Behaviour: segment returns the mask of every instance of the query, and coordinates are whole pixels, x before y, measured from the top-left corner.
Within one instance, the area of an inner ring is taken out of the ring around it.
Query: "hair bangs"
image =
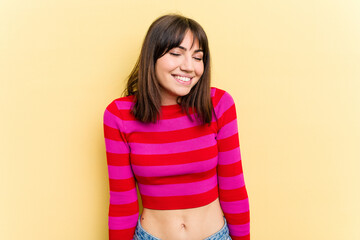
[[[195,22],[191,21],[190,22],[189,30],[192,32],[193,36],[193,41],[192,45],[194,44],[197,39],[199,46],[199,47],[203,52],[205,58],[207,56],[209,51],[208,40],[206,34],[203,30],[201,26]]]

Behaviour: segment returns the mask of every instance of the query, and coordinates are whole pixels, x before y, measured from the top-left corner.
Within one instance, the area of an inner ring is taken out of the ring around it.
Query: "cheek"
[[[168,72],[173,70],[177,67],[178,63],[172,58],[170,58],[167,54],[162,57],[158,59],[155,66],[158,71],[164,72]]]
[[[195,70],[196,74],[196,75],[201,76],[203,74],[204,70],[204,65],[203,64],[199,64],[196,68],[196,72]]]
[[[158,78],[162,76],[168,72],[168,68],[167,68],[166,64],[163,63],[165,62],[159,59],[156,63],[155,66],[155,73]]]

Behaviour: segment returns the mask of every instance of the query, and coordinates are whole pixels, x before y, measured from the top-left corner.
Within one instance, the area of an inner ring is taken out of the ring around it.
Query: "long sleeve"
[[[129,156],[130,152],[129,146],[126,140],[123,123],[120,116],[120,112],[116,104],[116,101],[114,101],[108,105],[104,113],[103,123],[108,170],[110,191],[110,198],[108,218],[109,234],[109,240],[129,240],[133,238],[139,214],[139,207],[138,203],[135,179],[130,164],[130,160]]]
[[[217,169],[218,173],[219,195],[220,202],[224,215],[227,220],[231,238],[234,240],[250,240],[250,231],[249,202],[244,180],[241,157],[239,143],[237,120],[235,104],[233,99],[230,94],[224,91],[221,91],[217,110],[218,114],[218,131],[217,135],[218,153],[218,164]]]

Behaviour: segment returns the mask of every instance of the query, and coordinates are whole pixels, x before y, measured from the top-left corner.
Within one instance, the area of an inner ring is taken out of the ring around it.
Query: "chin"
[[[191,88],[187,89],[189,90],[178,91],[176,95],[179,96],[185,96],[190,93]]]

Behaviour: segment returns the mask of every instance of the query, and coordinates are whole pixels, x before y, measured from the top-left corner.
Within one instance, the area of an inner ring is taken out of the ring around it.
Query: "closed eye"
[[[176,56],[180,56],[180,54],[176,53],[174,53],[170,52],[171,55]]]

